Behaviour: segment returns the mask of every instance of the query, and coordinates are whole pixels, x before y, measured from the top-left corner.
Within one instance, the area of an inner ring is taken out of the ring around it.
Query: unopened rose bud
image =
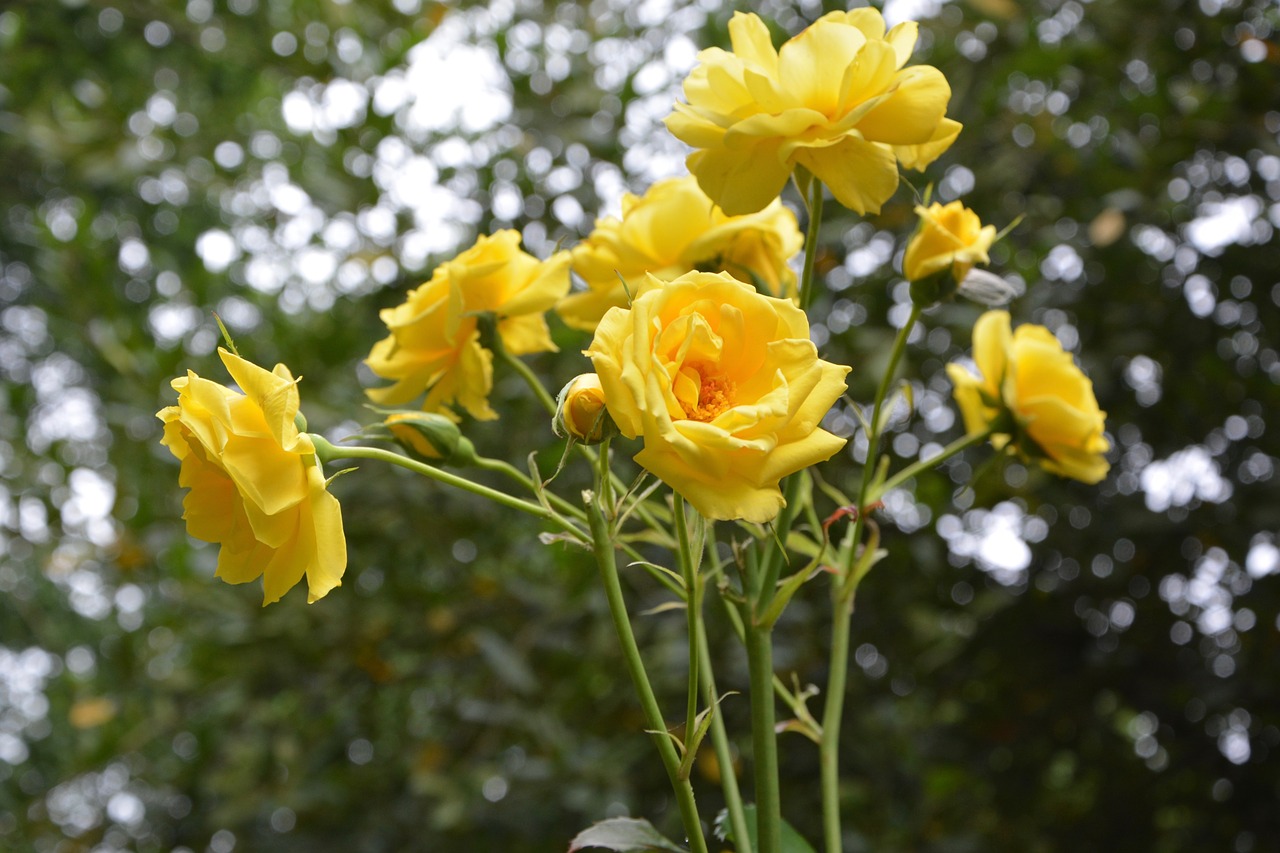
[[[571,438],[583,444],[595,444],[618,432],[606,408],[604,393],[598,376],[593,373],[579,375],[566,384],[557,397],[557,409],[553,422],[553,429],[558,436]]]
[[[449,417],[436,413],[412,411],[388,413],[382,425],[407,452],[429,462],[462,466],[472,463],[475,458],[474,445],[462,435],[457,425]]]
[[[977,215],[957,200],[944,205],[936,203],[916,207],[919,225],[908,242],[903,259],[903,274],[911,283],[912,300],[918,305],[926,307],[951,297],[977,264],[989,262],[988,250],[998,237],[994,226],[983,225]]]

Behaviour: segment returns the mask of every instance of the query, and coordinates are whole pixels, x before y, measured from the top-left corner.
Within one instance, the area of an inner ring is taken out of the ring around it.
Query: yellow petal
[[[292,449],[298,435],[294,419],[300,406],[296,382],[284,365],[277,365],[274,372],[270,372],[219,347],[219,355],[231,376],[244,393],[261,412],[263,419],[276,443],[286,449]]]
[[[516,316],[526,314],[541,314],[551,309],[559,299],[568,293],[570,286],[569,270],[570,254],[562,250],[535,267],[537,274],[523,282],[514,281],[509,284],[510,297],[496,309],[501,316]]]
[[[981,385],[980,381],[958,364],[948,364],[945,369],[953,385],[953,393],[964,420],[966,433],[970,435],[983,432],[988,428],[994,416],[993,412],[984,405],[980,391]]]
[[[930,66],[913,66],[900,72],[891,93],[859,121],[857,127],[867,140],[894,145],[920,145],[930,142],[944,117],[951,93],[949,85],[940,71]]]
[[[791,173],[791,166],[778,162],[776,141],[763,140],[754,145],[732,149],[726,147],[696,151],[686,160],[690,171],[696,176],[703,191],[729,215],[753,213],[764,208],[780,193]]]
[[[673,136],[694,148],[712,148],[722,144],[726,128],[709,120],[700,113],[690,108],[687,104],[676,103],[671,114],[664,119],[664,123]]]
[[[894,152],[903,167],[922,171],[950,147],[963,127],[960,123],[948,118],[942,118],[929,141],[918,145],[895,146]]]
[[[306,572],[308,584],[308,603],[313,603],[326,595],[334,588],[340,586],[347,562],[347,550],[339,501],[326,491],[323,476],[317,467],[308,475],[312,486],[311,513],[315,539],[315,557]]]
[[[835,128],[842,132],[856,126],[873,109],[887,97],[897,74],[896,57],[891,46],[881,42],[869,42],[863,46],[855,60],[845,67],[839,85],[839,113]]]
[[[538,314],[507,318],[499,321],[497,329],[508,352],[516,356],[540,352],[556,351],[557,349],[551,338],[549,329],[543,315]]]
[[[993,389],[999,388],[1006,374],[1008,354],[1012,341],[1010,317],[1007,311],[986,311],[975,324],[972,336],[974,359],[987,387]]]
[[[891,149],[850,135],[831,147],[802,149],[796,153],[795,159],[823,181],[842,205],[859,213],[878,213],[882,204],[892,196],[898,185],[897,165]]]
[[[771,36],[767,27],[759,17],[752,13],[735,12],[729,23],[728,27],[733,53],[744,61],[751,63],[770,74],[777,74],[778,53],[773,46]]]
[[[881,12],[875,8],[867,7],[862,7],[842,13],[838,11],[829,13],[819,20],[842,18],[847,25],[859,29],[864,35],[868,41],[879,41],[885,37],[886,26]]]
[[[905,21],[893,27],[885,36],[885,40],[894,50],[897,68],[901,68],[908,62],[913,52],[918,39],[918,23],[914,21]]]
[[[840,101],[840,78],[831,73],[832,68],[844,68],[854,61],[867,40],[860,30],[825,19],[818,21],[784,44],[779,52],[778,75],[781,87],[791,102],[819,112],[833,118]]]

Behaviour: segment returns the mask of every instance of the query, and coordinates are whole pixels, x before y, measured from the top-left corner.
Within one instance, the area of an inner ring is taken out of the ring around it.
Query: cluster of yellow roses
[[[366,364],[391,385],[367,392],[376,403],[397,407],[422,398],[421,410],[457,420],[456,409],[480,420],[499,417],[489,404],[496,346],[513,356],[555,350],[545,316],[553,308],[571,328],[595,333],[586,351],[596,372],[572,381],[562,394],[558,428],[579,441],[599,440],[606,426],[642,443],[635,462],[667,483],[707,518],[769,522],[785,504],[779,481],[837,453],[846,441],[821,428],[822,419],[845,391],[849,368],[824,361],[810,339],[808,318],[796,304],[797,278],[789,263],[804,245],[795,217],[777,198],[787,179],[799,166],[830,189],[837,200],[857,212],[877,211],[898,186],[898,164],[921,170],[948,148],[961,126],[945,116],[951,89],[932,66],[905,66],[917,40],[915,23],[887,29],[877,10],[829,13],[777,50],[756,15],[736,13],[730,25],[733,51],[704,50],[667,127],[696,150],[687,160],[692,176],[659,182],[643,196],[624,198],[621,219],[603,218],[580,245],[541,261],[521,250],[517,231],[494,233],[442,265],[399,306],[381,312],[389,334],[373,346]],[[188,530],[198,538],[222,544],[217,574],[232,583],[265,576],[265,602],[274,601],[305,574],[313,602],[339,583],[345,562],[340,510],[325,486],[310,437],[299,431],[297,385],[283,364],[270,373],[224,351],[221,356],[242,394],[191,374],[174,381],[178,403],[161,411],[166,444],[181,461]],[[1060,475],[1094,483],[1106,474],[1104,423],[1089,381],[1046,329],[1025,325],[1012,333],[1008,313],[993,310],[978,320],[973,354],[981,376],[949,366],[966,427]],[[958,202],[918,207],[919,225],[905,249],[904,276],[913,283],[943,280],[961,286],[987,258],[997,233]],[[385,425],[403,439],[414,424],[400,413]],[[572,269],[586,286],[570,294]]]

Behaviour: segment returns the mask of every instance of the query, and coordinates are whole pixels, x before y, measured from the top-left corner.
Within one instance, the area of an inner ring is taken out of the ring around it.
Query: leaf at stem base
[[[591,848],[600,848],[623,853],[688,853],[685,849],[663,836],[647,820],[628,818],[611,818],[595,824],[577,835],[570,844],[568,853]]]

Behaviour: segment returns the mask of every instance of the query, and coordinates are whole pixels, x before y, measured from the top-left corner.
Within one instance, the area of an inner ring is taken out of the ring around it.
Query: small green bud
[[[386,430],[389,438],[394,439],[410,455],[431,463],[464,466],[475,463],[475,447],[461,432],[457,424],[453,420],[442,414],[417,411],[390,412],[378,427]]]

